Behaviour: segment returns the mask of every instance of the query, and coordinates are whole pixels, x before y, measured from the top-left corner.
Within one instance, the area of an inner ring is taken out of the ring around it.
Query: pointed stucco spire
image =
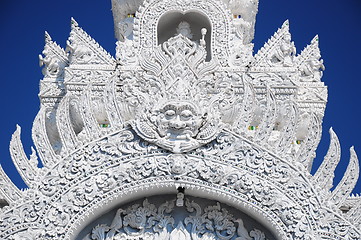
[[[297,66],[301,65],[304,61],[310,60],[309,58],[313,57],[314,58],[318,58],[318,60],[321,56],[320,50],[319,47],[319,36],[317,35],[311,40],[310,44],[305,47],[297,57],[295,61]]]
[[[39,63],[40,67],[44,66],[43,71],[44,77],[56,78],[60,79],[63,71],[63,69],[67,64],[68,66],[68,57],[64,50],[57,43],[53,41],[50,35],[47,31],[45,31],[44,36],[45,40],[45,44],[44,49],[40,55],[39,56]]]
[[[316,36],[312,39],[311,43],[315,43],[314,42],[318,43],[319,39],[318,33],[317,35],[314,35]]]
[[[78,23],[72,16],[71,19],[71,27],[72,29],[76,27],[79,27]]]
[[[70,64],[102,64],[114,66],[113,65],[115,61],[112,56],[108,53],[91,37],[80,27],[77,21],[73,18],[71,18],[71,28],[70,35],[67,41],[67,46],[65,50],[66,52],[70,52],[69,56],[69,60]]]
[[[311,43],[304,48],[301,53],[297,56],[295,60],[295,64],[299,69],[301,73],[301,78],[299,79],[303,82],[320,82],[322,77],[322,73],[325,69],[325,67],[323,63],[323,59],[321,59],[321,53],[319,47],[319,38],[317,34],[311,41]]]
[[[284,28],[288,28],[289,30],[289,21],[287,18],[287,21],[286,19],[284,23],[283,23],[281,28],[283,29]]]
[[[265,44],[258,52],[255,56],[254,61],[252,64],[252,67],[293,67],[294,56],[296,53],[296,49],[294,44],[291,40],[291,34],[289,30],[289,22],[287,19],[282,25],[275,33]]]
[[[46,30],[44,34],[45,38],[45,43],[48,43],[52,41],[52,39],[50,35]]]

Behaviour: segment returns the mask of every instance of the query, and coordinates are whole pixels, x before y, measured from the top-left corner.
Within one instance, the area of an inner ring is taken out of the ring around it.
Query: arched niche
[[[191,196],[186,194],[182,200],[184,205],[177,205],[177,194],[167,194],[144,197],[124,203],[113,208],[109,211],[103,214],[83,228],[75,239],[80,240],[117,238],[125,239],[127,235],[133,239],[148,239],[165,237],[164,235],[158,236],[159,232],[171,235],[170,239],[193,239],[193,236],[201,237],[208,234],[216,239],[247,239],[251,236],[255,239],[262,239],[273,240],[277,239],[267,228],[265,225],[238,209],[223,203],[205,198]]]
[[[160,19],[168,14],[177,13],[187,15],[187,13],[192,13],[191,16],[195,14],[201,14],[203,19],[208,19],[211,26],[211,34],[207,33],[207,35],[212,39],[209,42],[212,59],[216,59],[221,65],[226,66],[228,62],[230,54],[230,49],[229,45],[231,29],[231,22],[230,13],[224,6],[220,0],[214,0],[202,1],[204,0],[190,1],[157,0],[145,2],[143,7],[139,8],[137,17],[134,23],[134,39],[135,45],[138,49],[140,55],[147,56],[151,54],[161,41],[157,41],[158,25]],[[173,32],[168,34],[171,35],[175,33]]]
[[[161,16],[158,22],[157,29],[157,37],[158,45],[163,43],[168,40],[168,39],[177,35],[177,28],[181,22],[186,22],[190,25],[190,29],[193,36],[192,36],[191,40],[195,42],[200,43],[200,39],[202,39],[201,29],[204,28],[208,30],[205,36],[206,48],[207,54],[206,61],[209,61],[211,58],[211,42],[212,28],[211,23],[208,17],[199,12],[195,11],[190,11],[185,14],[177,11],[171,11],[167,12]]]

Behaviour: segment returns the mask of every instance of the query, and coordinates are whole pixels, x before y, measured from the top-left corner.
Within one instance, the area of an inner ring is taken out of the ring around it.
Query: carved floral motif
[[[93,228],[90,233],[84,239],[94,240],[137,239],[142,239],[193,240],[233,239],[238,240],[242,239],[251,240],[266,240],[265,234],[258,229],[254,229],[249,232],[244,226],[242,219],[235,219],[225,208],[221,208],[219,203],[213,206],[206,206],[203,210],[198,203],[187,199],[185,203],[185,208],[188,216],[180,220],[177,224],[172,214],[175,208],[175,200],[169,201],[159,204],[159,208],[145,199],[142,205],[136,204],[131,206],[126,209],[121,208],[117,210],[115,216],[110,225],[101,224]]]

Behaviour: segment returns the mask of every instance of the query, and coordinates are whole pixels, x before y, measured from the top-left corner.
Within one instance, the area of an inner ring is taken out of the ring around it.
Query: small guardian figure
[[[55,77],[61,75],[63,66],[61,65],[60,60],[54,57],[50,57],[48,56],[44,57],[41,55],[39,55],[39,65],[40,67],[44,66],[44,69],[43,67],[42,72],[44,76]],[[46,54],[45,52],[44,54]]]
[[[325,69],[325,67],[323,63],[323,59],[318,60],[316,59],[312,59],[307,61],[301,66],[300,71],[301,69],[301,76],[304,81],[320,81],[320,80],[322,76],[322,71],[326,70]]]
[[[176,35],[180,35],[179,34],[183,35],[183,36],[188,38],[191,39],[193,38],[193,35],[191,31],[190,24],[188,22],[184,21],[182,21],[182,23],[181,21],[176,29]]]

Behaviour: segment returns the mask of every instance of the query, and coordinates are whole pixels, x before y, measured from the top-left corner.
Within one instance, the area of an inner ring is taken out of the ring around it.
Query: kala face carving
[[[196,136],[198,132],[202,122],[201,116],[199,115],[198,111],[194,105],[190,103],[184,102],[172,102],[165,105],[160,109],[155,112],[156,116],[153,116],[158,129],[157,129],[160,136],[172,141],[186,140],[190,140]]]

